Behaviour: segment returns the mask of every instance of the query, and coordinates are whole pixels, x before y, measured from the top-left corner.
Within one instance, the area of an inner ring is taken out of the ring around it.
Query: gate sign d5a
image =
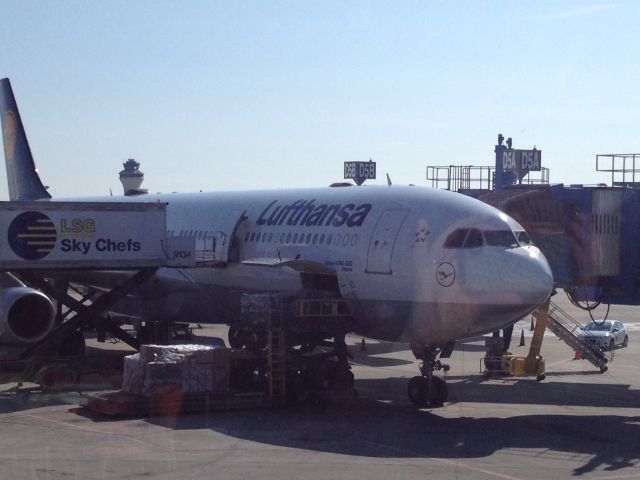
[[[504,171],[511,171],[519,173],[518,178],[522,178],[531,171],[541,171],[541,150],[534,149],[532,150],[506,149],[503,152],[502,165]]]
[[[353,179],[358,186],[362,185],[366,179],[376,179],[376,162],[371,161],[365,162],[356,161],[352,162],[344,162],[344,179]]]

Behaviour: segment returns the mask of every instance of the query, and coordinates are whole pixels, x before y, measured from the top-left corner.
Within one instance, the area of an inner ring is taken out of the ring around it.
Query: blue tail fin
[[[39,177],[31,153],[10,83],[8,78],[0,79],[0,115],[4,144],[5,159],[10,200],[38,200],[51,198]]]

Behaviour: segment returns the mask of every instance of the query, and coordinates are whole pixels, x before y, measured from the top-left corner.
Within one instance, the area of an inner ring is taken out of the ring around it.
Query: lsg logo
[[[84,233],[95,233],[96,227],[95,220],[90,218],[86,219],[75,218],[71,219],[64,219],[64,218],[60,220],[60,232],[64,234],[65,233],[73,233],[77,234]]]
[[[12,221],[9,227],[7,235],[9,244],[14,253],[20,257],[27,260],[38,260],[47,256],[55,247],[58,235],[54,222],[46,215],[40,212],[33,211],[29,211],[20,214]]]

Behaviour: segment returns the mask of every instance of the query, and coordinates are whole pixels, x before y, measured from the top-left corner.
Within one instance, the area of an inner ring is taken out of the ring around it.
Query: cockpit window
[[[448,236],[444,244],[444,248],[461,248],[468,233],[468,229],[457,229]]]
[[[496,246],[508,248],[516,248],[520,246],[520,245],[514,233],[510,230],[494,230],[490,231],[483,231],[488,246]]]
[[[523,231],[515,231],[514,233],[518,241],[521,246],[529,246],[533,245],[533,242],[528,233],[522,230]]]
[[[473,248],[480,247],[484,244],[482,234],[479,230],[475,229],[470,229],[466,239],[464,243],[463,248]]]
[[[444,248],[474,248],[484,246],[484,241],[481,231],[475,228],[460,228],[450,233],[444,243]]]
[[[445,248],[472,248],[481,247],[484,243],[482,233],[476,229],[457,229],[448,236],[444,245]]]

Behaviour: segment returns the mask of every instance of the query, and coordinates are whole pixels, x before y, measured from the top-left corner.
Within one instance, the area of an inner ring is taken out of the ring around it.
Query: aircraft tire
[[[335,379],[335,387],[340,390],[348,390],[354,387],[355,380],[353,372],[346,368],[341,368],[336,372]]]
[[[443,378],[434,376],[432,378],[431,387],[428,392],[428,402],[430,406],[440,406],[444,404],[448,397],[448,388],[446,382]]]
[[[239,349],[243,348],[245,343],[244,340],[244,333],[241,328],[235,325],[230,325],[228,335],[228,340],[230,347],[235,349]]]
[[[243,344],[246,349],[252,352],[256,352],[263,349],[267,346],[267,335],[250,329],[245,329],[240,331],[240,335],[242,339]]]
[[[420,376],[415,376],[409,381],[408,388],[408,395],[411,402],[416,408],[425,408],[428,403],[428,382],[424,377]]]

